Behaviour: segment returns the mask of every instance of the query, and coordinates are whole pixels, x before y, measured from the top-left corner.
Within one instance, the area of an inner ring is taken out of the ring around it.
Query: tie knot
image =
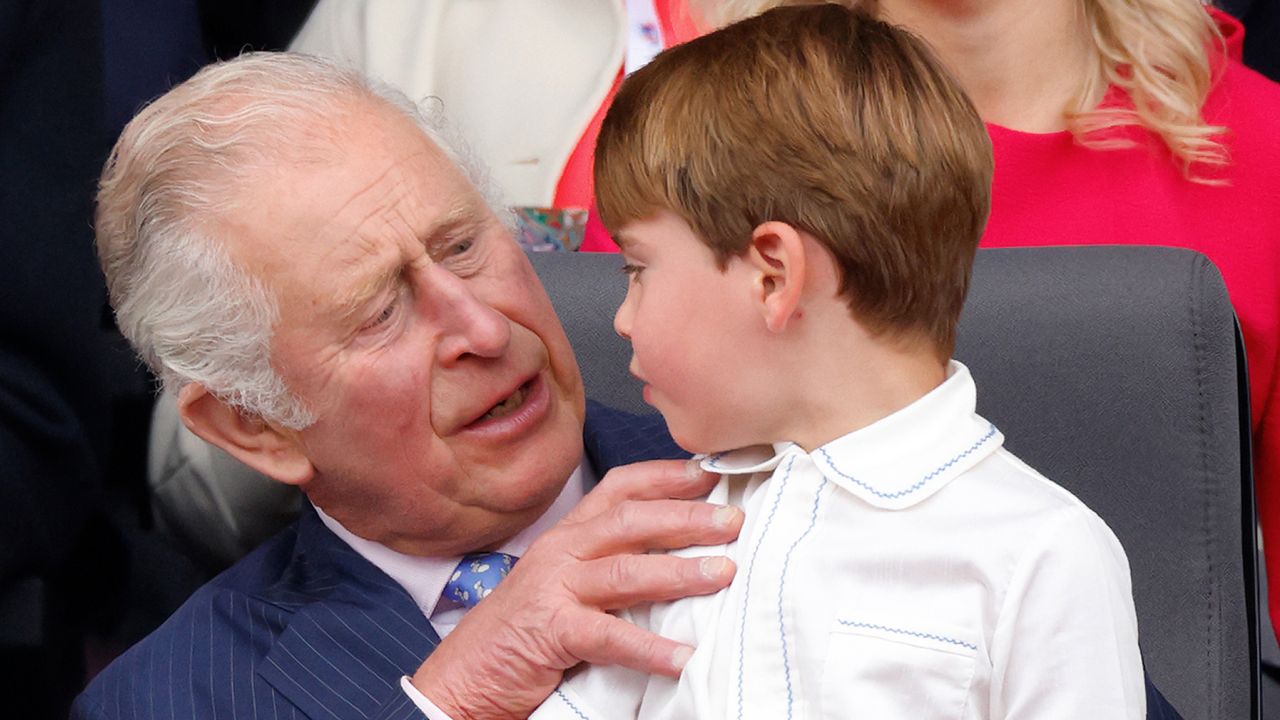
[[[509,572],[518,558],[498,552],[471,553],[463,557],[444,588],[443,596],[468,608],[474,607],[478,602],[490,593]]]

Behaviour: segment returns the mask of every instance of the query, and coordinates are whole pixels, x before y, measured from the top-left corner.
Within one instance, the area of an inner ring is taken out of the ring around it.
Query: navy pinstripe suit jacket
[[[160,720],[234,718],[285,719],[422,718],[399,686],[400,676],[413,673],[440,640],[407,592],[329,531],[309,507],[296,522],[195,593],[163,625],[105,669],[75,702],[73,718]],[[644,459],[686,456],[670,439],[659,416],[637,417],[590,403],[584,439],[587,455],[600,474],[617,465]]]
[[[158,629],[111,664],[76,701],[71,717],[86,720],[273,719],[343,720],[360,718],[381,720],[423,718],[399,686],[400,676],[412,674],[440,640],[407,592],[331,533],[309,507],[297,522],[198,591]],[[688,456],[670,440],[660,416],[632,416],[590,402],[583,444],[598,475],[615,466],[639,460]],[[1181,720],[1148,681],[1148,720]]]

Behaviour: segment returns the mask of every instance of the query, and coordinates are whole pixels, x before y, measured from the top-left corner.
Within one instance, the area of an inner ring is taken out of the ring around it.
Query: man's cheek
[[[372,419],[385,432],[389,427],[400,431],[418,430],[422,424],[429,423],[432,407],[430,369],[420,367],[377,367],[365,366],[354,373],[347,387],[348,406],[351,413],[359,417]]]

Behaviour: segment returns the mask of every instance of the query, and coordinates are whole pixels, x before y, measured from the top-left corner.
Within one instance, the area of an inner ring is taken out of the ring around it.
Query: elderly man
[[[610,472],[583,498],[600,469],[583,452],[584,395],[574,358],[548,300],[483,182],[435,124],[397,93],[320,60],[288,54],[256,54],[207,68],[142,111],[124,131],[103,174],[96,220],[99,251],[120,325],[140,354],[177,394],[180,416],[189,428],[247,465],[306,494],[312,506],[297,523],[195,594],[168,622],[104,671],[76,702],[76,717],[522,717],[555,687],[565,669],[584,659],[676,675],[691,649],[646,633],[604,612],[636,603],[716,591],[732,578],[733,564],[646,554],[646,550],[726,542],[740,529],[740,512],[688,500],[706,492],[712,480],[676,461],[645,463]],[[521,558],[508,579],[493,587],[515,556]]]

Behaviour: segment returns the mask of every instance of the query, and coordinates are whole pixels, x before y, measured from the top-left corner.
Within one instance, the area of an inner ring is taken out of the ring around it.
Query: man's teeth
[[[522,386],[506,399],[489,410],[481,419],[484,420],[506,416],[515,410],[523,401],[525,397],[525,388]]]

